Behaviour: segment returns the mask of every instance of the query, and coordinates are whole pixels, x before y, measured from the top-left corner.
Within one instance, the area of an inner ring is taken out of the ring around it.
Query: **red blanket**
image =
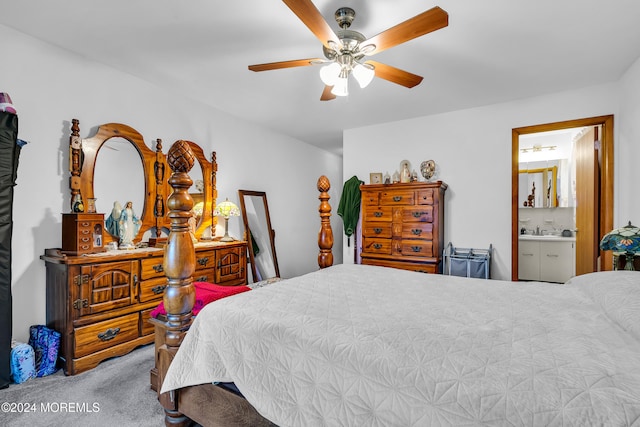
[[[196,315],[204,306],[213,301],[250,290],[250,288],[246,286],[226,286],[214,284],[206,282],[194,282],[196,299],[193,309],[193,314]],[[162,301],[150,314],[151,317],[156,318],[160,315],[167,315]]]

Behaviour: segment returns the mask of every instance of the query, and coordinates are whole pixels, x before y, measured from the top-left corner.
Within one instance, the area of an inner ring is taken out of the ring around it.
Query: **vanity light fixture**
[[[546,146],[536,145],[532,145],[534,146],[526,148],[522,148],[519,150],[523,153],[532,152],[540,152],[544,150],[552,151],[556,149],[557,147],[556,145]]]
[[[225,222],[225,232],[224,236],[219,241],[228,242],[236,240],[228,234],[228,221],[231,216],[240,216],[240,210],[234,203],[230,202],[227,197],[225,201],[217,205],[213,212],[213,216],[220,216],[224,218]]]

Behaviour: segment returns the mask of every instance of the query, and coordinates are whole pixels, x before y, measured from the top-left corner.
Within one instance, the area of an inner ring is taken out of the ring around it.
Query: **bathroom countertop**
[[[519,240],[538,241],[546,241],[551,242],[555,241],[560,242],[569,242],[567,241],[575,242],[576,239],[575,236],[569,237],[564,237],[556,235],[533,235],[527,234],[523,235],[519,235]]]

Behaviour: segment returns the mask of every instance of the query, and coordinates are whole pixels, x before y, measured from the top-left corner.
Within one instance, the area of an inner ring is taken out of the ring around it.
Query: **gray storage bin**
[[[490,270],[492,246],[491,244],[488,249],[456,248],[450,242],[445,249],[443,255],[444,263],[443,274],[457,276],[490,279]]]

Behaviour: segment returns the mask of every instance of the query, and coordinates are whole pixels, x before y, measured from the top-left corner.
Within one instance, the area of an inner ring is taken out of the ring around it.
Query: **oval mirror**
[[[103,212],[107,221],[113,210],[121,210],[128,202],[132,203],[133,212],[139,219],[145,204],[145,183],[144,168],[140,157],[136,149],[128,140],[118,137],[107,139],[97,152],[94,173],[94,193],[97,212]],[[105,227],[105,231],[109,232],[115,239],[119,237],[113,227]]]

